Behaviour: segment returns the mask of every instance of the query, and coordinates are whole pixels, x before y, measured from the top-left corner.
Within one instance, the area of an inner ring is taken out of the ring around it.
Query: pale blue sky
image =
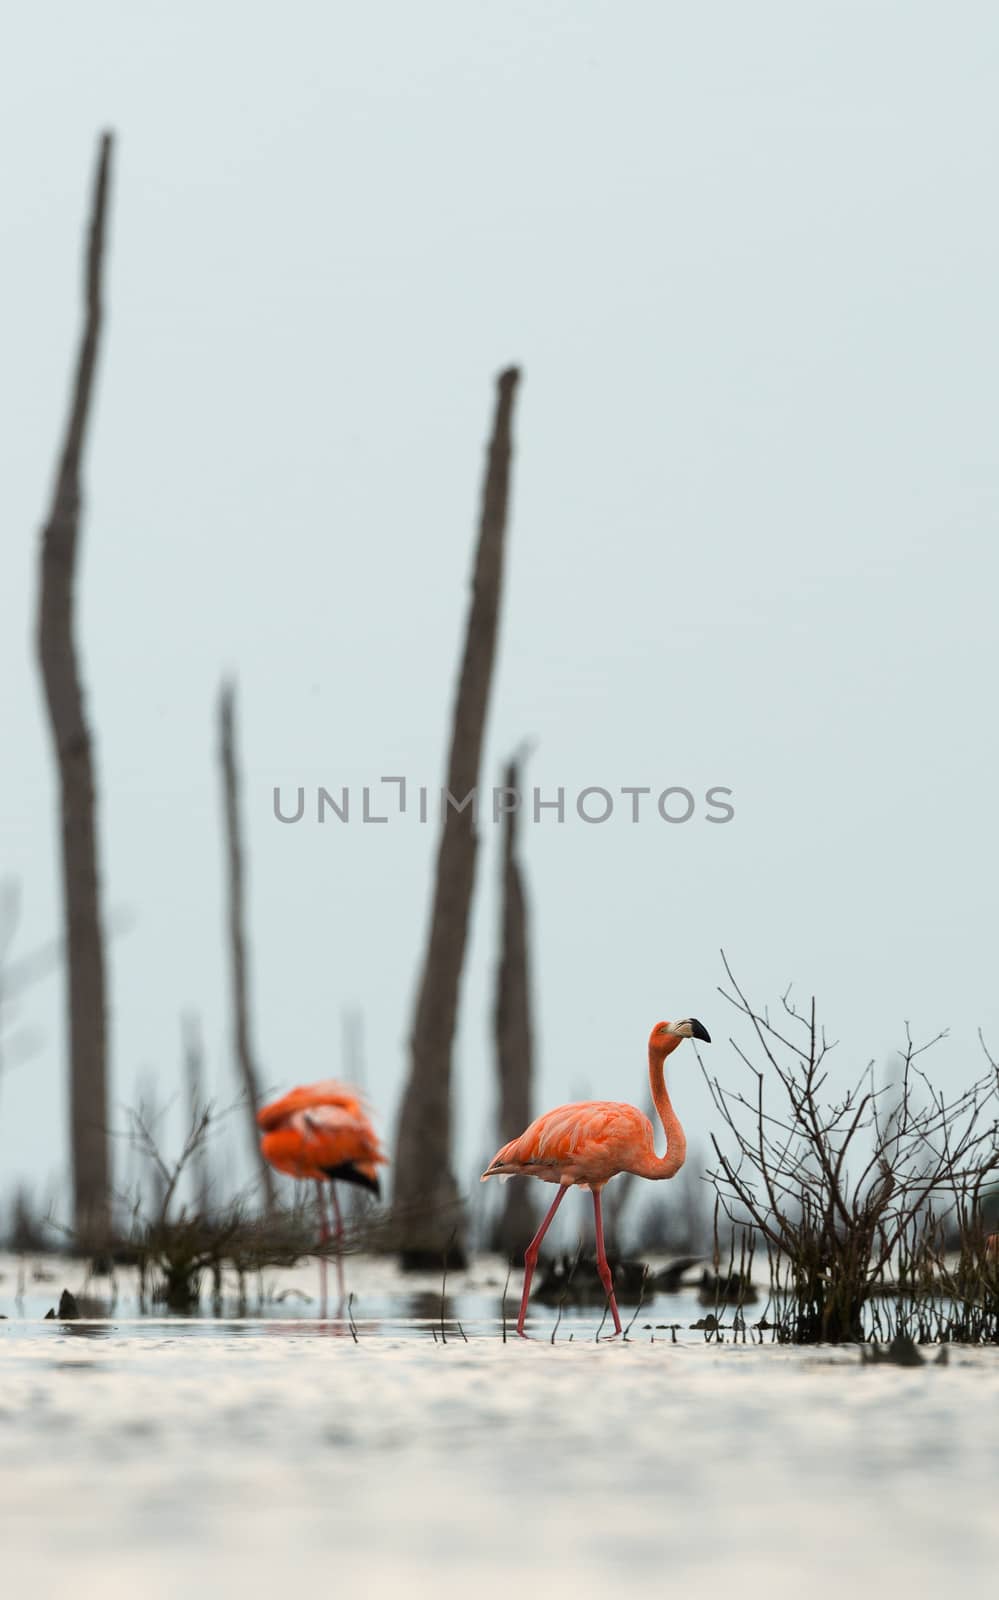
[[[23,950],[58,930],[55,793],[32,645],[37,529],[46,503],[78,326],[81,233],[98,130],[117,130],[107,328],[86,481],[80,641],[97,745],[105,903],[133,914],[110,963],[114,1103],[133,1101],[142,1075],[176,1080],[179,1012],[200,1009],[219,1093],[231,1084],[213,711],[220,675],[240,677],[257,1040],[267,1082],[282,1085],[338,1071],[342,1007],[364,1008],[371,1098],[389,1119],[400,1085],[436,839],[430,827],[282,827],[271,817],[272,786],[441,780],[494,372],[521,362],[509,569],[484,778],[525,735],[538,741],[530,772],[539,785],[730,785],[735,821],[527,827],[542,1107],[581,1091],[642,1101],[646,1033],[659,1016],[697,1014],[716,1036],[712,1065],[732,1076],[718,946],[757,997],[816,990],[847,1067],[950,1024],[934,1070],[953,1087],[979,1068],[978,1025],[998,1041],[993,827],[999,237],[992,194],[999,123],[999,15],[987,4],[496,3],[68,5],[21,7],[8,23],[0,103],[5,173],[0,220],[4,554],[0,625],[4,761],[0,871],[21,880]],[[41,1048],[0,1084],[0,1194],[27,1171],[56,1184],[65,1164],[61,987],[49,978],[19,1008]],[[497,838],[487,829],[458,1043],[462,1180],[492,1142],[491,988],[495,955]],[[692,1143],[704,1143],[710,1112],[692,1057],[672,1075]]]

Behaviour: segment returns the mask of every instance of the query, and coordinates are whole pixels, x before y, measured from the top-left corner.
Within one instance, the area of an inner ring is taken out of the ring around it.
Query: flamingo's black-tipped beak
[[[711,1039],[707,1029],[696,1018],[690,1018],[691,1037],[706,1043],[710,1043]]]

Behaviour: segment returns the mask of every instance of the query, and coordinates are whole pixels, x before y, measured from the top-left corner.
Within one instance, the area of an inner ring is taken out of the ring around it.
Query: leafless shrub
[[[190,1313],[199,1307],[204,1278],[211,1279],[213,1310],[222,1313],[224,1272],[235,1278],[237,1306],[244,1313],[249,1302],[247,1283],[257,1281],[257,1303],[265,1300],[264,1275],[267,1269],[293,1266],[305,1256],[330,1255],[337,1246],[318,1242],[312,1185],[299,1186],[291,1206],[259,1213],[252,1193],[238,1194],[220,1205],[210,1203],[211,1192],[205,1181],[208,1146],[232,1114],[246,1115],[242,1099],[223,1109],[191,1102],[190,1118],[179,1152],[171,1159],[163,1154],[157,1125],[144,1108],[129,1110],[125,1136],[153,1179],[144,1189],[157,1197],[151,1214],[146,1208],[141,1191],[131,1198],[131,1228],[116,1250],[119,1259],[133,1263],[138,1268],[140,1308],[144,1311],[159,1303],[172,1312]],[[345,1230],[340,1246],[344,1252],[371,1248],[385,1222],[384,1214],[374,1208],[369,1215],[354,1217]],[[193,1177],[194,1204],[179,1200],[188,1173]]]
[[[140,1305],[145,1309],[148,1299],[164,1302],[171,1311],[191,1311],[198,1306],[202,1274],[209,1268],[221,1275],[221,1253],[235,1219],[222,1220],[205,1213],[200,1207],[192,1214],[182,1204],[173,1216],[175,1198],[187,1167],[200,1156],[219,1119],[210,1105],[192,1106],[191,1117],[179,1154],[171,1161],[162,1154],[154,1120],[144,1107],[128,1110],[127,1138],[151,1174],[155,1205],[152,1216],[144,1215],[141,1195],[134,1198],[131,1208],[131,1226],[124,1253],[135,1261],[139,1274]]]
[[[795,1342],[860,1340],[875,1329],[864,1315],[877,1295],[902,1293],[926,1315],[929,1299],[987,1303],[981,1224],[981,1198],[999,1168],[996,1120],[999,1078],[994,1061],[984,1075],[950,1100],[934,1088],[921,1066],[922,1055],[945,1034],[917,1047],[907,1028],[896,1083],[877,1085],[870,1063],[847,1092],[829,1097],[827,1056],[832,1048],[817,1020],[814,1000],[803,1014],[785,992],[777,1023],[750,1003],[724,962],[731,988],[720,991],[748,1023],[751,1046],[732,1041],[748,1075],[748,1088],[731,1088],[705,1074],[726,1132],[712,1139],[716,1163],[711,1175],[724,1214],[734,1225],[747,1224],[767,1248],[772,1304],[779,1338]],[[948,1224],[965,1240],[957,1269],[946,1268],[940,1247]],[[937,1336],[948,1326],[942,1313],[936,1320]]]

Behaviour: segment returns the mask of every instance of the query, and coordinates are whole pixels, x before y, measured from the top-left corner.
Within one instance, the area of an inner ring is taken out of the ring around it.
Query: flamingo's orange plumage
[[[653,1128],[647,1117],[635,1107],[627,1103],[592,1101],[561,1106],[540,1116],[518,1137],[498,1151],[484,1176],[524,1174],[546,1181],[592,1189],[603,1186],[612,1177],[655,1159]]]
[[[339,1246],[342,1235],[342,1220],[334,1181],[342,1180],[381,1194],[377,1168],[387,1162],[358,1090],[331,1080],[324,1080],[311,1085],[297,1087],[259,1110],[256,1118],[261,1131],[261,1150],[266,1160],[279,1171],[297,1179],[317,1182],[318,1189],[322,1243],[329,1237],[322,1197],[322,1183],[329,1181],[336,1223],[337,1265],[341,1304],[343,1299],[343,1277]],[[322,1303],[326,1301],[325,1258],[321,1259]]]
[[[358,1092],[331,1079],[311,1085],[298,1087],[261,1109],[256,1118],[262,1131],[261,1148],[266,1160],[277,1169],[297,1179],[323,1181],[337,1177],[380,1193],[377,1168],[387,1161]]]

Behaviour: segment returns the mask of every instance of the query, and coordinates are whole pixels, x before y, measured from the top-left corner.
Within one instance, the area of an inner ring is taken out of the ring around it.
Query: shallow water
[[[522,1281],[520,1271],[508,1273],[505,1261],[481,1255],[465,1272],[449,1272],[445,1281],[440,1270],[402,1275],[390,1259],[348,1256],[345,1268],[350,1315],[380,1331],[413,1332],[441,1322],[443,1289],[445,1322],[494,1322],[501,1329],[504,1310],[511,1329],[516,1320]],[[0,1254],[0,1311],[12,1319],[39,1319],[57,1308],[62,1288],[90,1298],[101,1315],[138,1320],[146,1312],[163,1315],[163,1307],[141,1305],[136,1272],[120,1269],[113,1278],[87,1279],[79,1262],[48,1257],[20,1260]],[[318,1264],[307,1259],[288,1269],[270,1269],[244,1282],[245,1304],[241,1304],[236,1279],[227,1273],[223,1286],[223,1312],[241,1320],[315,1320],[321,1315]],[[686,1325],[707,1313],[691,1290],[680,1294],[648,1294],[635,1320]],[[550,1330],[559,1320],[561,1336],[568,1336],[581,1314],[573,1307],[534,1306],[533,1315]],[[207,1280],[196,1320],[210,1322],[211,1297]],[[336,1311],[336,1269],[329,1263],[330,1311]],[[626,1324],[638,1308],[622,1304],[622,1317]],[[764,1302],[746,1309],[747,1320],[754,1320]],[[587,1327],[593,1320],[590,1310],[584,1314]]]
[[[625,1585],[753,1595],[929,1594],[945,1583],[991,1587],[999,1556],[995,1485],[999,1471],[999,1355],[952,1348],[948,1366],[860,1368],[856,1350],[798,1352],[767,1346],[705,1345],[702,1334],[654,1332],[640,1314],[629,1342],[594,1342],[597,1315],[565,1317],[552,1346],[553,1312],[541,1314],[532,1342],[501,1341],[498,1322],[472,1317],[444,1343],[391,1299],[379,1264],[351,1262],[358,1307],[356,1342],[344,1322],[281,1318],[60,1324],[23,1318],[0,1322],[0,1503],[4,1591],[46,1594],[67,1583],[84,1595],[273,1594],[292,1584],[348,1586],[359,1594],[507,1595],[513,1585],[579,1595],[612,1593]],[[696,1300],[685,1298],[685,1322],[697,1316]]]

